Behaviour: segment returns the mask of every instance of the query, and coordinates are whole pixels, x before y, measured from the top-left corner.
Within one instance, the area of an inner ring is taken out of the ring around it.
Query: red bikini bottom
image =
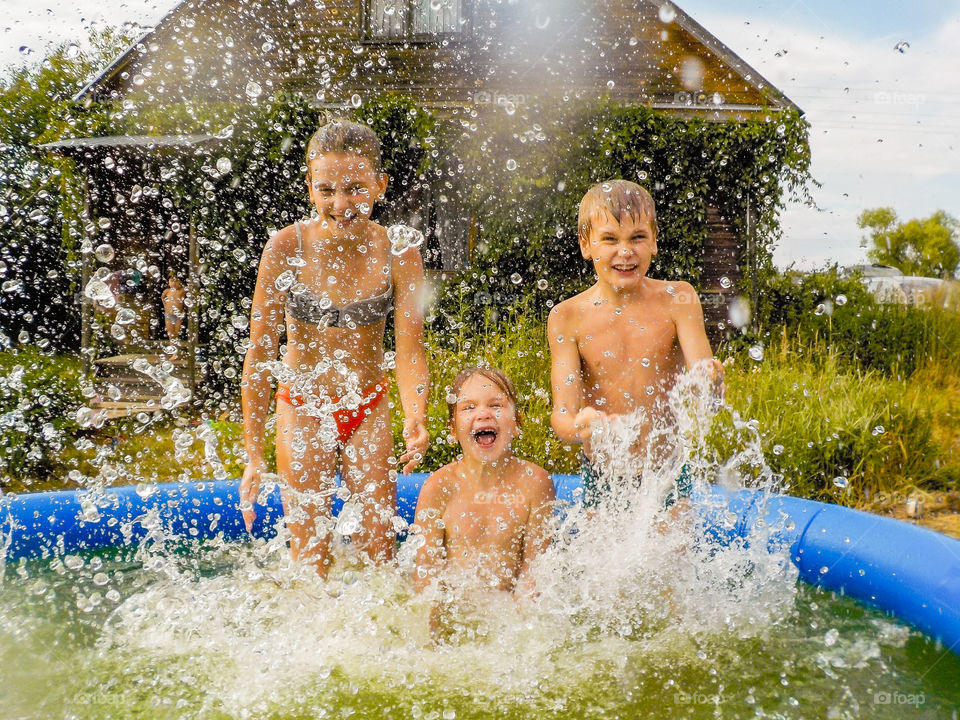
[[[355,409],[341,409],[332,411],[338,430],[338,439],[341,444],[345,444],[363,421],[387,394],[389,387],[389,380],[385,377],[376,384],[364,389],[361,394],[362,400],[359,406]],[[289,384],[279,382],[276,397],[295,408],[307,403],[301,395],[291,395]],[[339,403],[343,398],[334,398],[330,400],[325,400],[317,403],[316,408],[322,410],[328,403]]]

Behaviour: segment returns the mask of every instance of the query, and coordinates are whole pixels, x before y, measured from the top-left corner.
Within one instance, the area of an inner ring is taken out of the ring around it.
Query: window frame
[[[371,44],[392,45],[420,45],[450,43],[460,42],[466,39],[470,22],[470,18],[468,12],[469,0],[458,0],[460,6],[461,28],[456,32],[426,33],[414,33],[414,15],[415,5],[421,0],[396,0],[406,3],[407,11],[403,35],[394,37],[374,35],[371,26],[371,4],[376,0],[362,0],[361,4],[362,16],[362,42]]]

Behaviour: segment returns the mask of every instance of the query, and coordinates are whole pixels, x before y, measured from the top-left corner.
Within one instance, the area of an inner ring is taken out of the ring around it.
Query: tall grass
[[[420,469],[431,471],[455,459],[460,449],[449,437],[446,397],[457,374],[467,366],[488,365],[502,370],[515,384],[523,420],[521,432],[513,447],[516,454],[539,464],[554,473],[571,473],[579,470],[578,450],[559,442],[551,428],[550,358],[545,325],[538,312],[525,302],[501,312],[488,309],[481,327],[469,327],[450,317],[444,330],[428,327],[425,334],[432,389],[428,414],[428,427],[432,441]],[[394,413],[394,431],[396,446],[402,447],[400,413]],[[399,401],[393,382],[391,400],[398,409]]]
[[[797,353],[785,342],[758,364],[745,355],[736,355],[727,371],[728,402],[742,417],[757,420],[767,462],[789,485],[791,494],[856,506],[866,504],[879,495],[906,494],[912,488],[939,489],[957,487],[960,476],[960,458],[938,441],[937,421],[950,423],[946,416],[935,416],[930,407],[941,391],[928,375],[918,374],[904,380],[886,376],[878,371],[846,367],[838,354],[821,342],[814,352]],[[716,427],[714,435],[723,453],[732,451],[727,435]],[[721,417],[719,426],[730,424]]]

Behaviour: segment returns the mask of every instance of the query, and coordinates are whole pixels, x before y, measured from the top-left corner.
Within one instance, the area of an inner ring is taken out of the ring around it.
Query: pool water
[[[762,563],[744,550],[674,556],[661,568],[648,556],[646,569],[607,563],[608,586],[568,563],[563,583],[540,579],[541,598],[529,603],[498,595],[486,596],[445,628],[445,642],[436,643],[429,627],[433,598],[412,594],[409,565],[368,570],[353,562],[345,548],[329,582],[321,582],[287,562],[280,541],[238,546],[211,542],[175,547],[169,544],[7,564],[0,589],[0,705],[6,718],[140,718],[615,718],[955,718],[960,702],[960,659],[908,627],[852,601],[796,582],[788,562]],[[664,587],[661,569],[670,566],[682,580]],[[687,572],[698,585],[683,584]],[[640,579],[626,583],[628,571]]]

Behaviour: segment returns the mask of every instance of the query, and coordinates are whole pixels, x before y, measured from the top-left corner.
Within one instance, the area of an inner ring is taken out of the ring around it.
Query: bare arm
[[[404,415],[404,428],[403,433],[406,444],[405,452],[400,458],[404,472],[410,472],[418,465],[429,444],[426,422],[429,399],[429,375],[423,337],[423,310],[424,272],[422,259],[417,248],[410,248],[393,262],[393,276],[395,287],[396,371],[399,394]]]
[[[248,459],[240,489],[241,507],[247,529],[251,531],[255,513],[253,507],[259,492],[260,474],[264,469],[264,429],[270,406],[271,387],[268,372],[257,367],[260,363],[275,360],[278,354],[278,345],[284,317],[285,294],[276,289],[276,279],[286,268],[287,247],[293,230],[288,227],[278,233],[267,242],[261,260],[251,308],[250,339],[244,362],[241,385],[241,398],[244,422],[244,442]]]
[[[446,558],[445,536],[441,521],[443,510],[443,490],[441,480],[442,470],[433,474],[425,481],[419,496],[415,513],[414,531],[419,533],[424,540],[423,544],[417,549],[416,568],[414,576],[414,588],[419,593],[428,586],[441,570]]]
[[[706,333],[702,309],[697,294],[691,285],[685,283],[678,283],[678,299],[683,300],[673,305],[677,309],[674,316],[678,339],[683,353],[685,364],[688,370],[701,361],[712,357],[713,355]]]
[[[529,594],[533,589],[533,581],[529,574],[529,570],[534,560],[547,549],[550,543],[550,520],[552,516],[553,505],[556,499],[554,486],[551,477],[543,468],[534,466],[534,473],[530,483],[530,511],[524,531],[524,540],[521,565],[516,588],[517,594]]]
[[[569,315],[569,308],[563,303],[552,310],[549,316],[547,328],[551,357],[551,381],[553,401],[551,424],[558,437],[563,441],[569,443],[580,443],[575,423],[576,418],[581,409],[582,395],[581,361],[576,338]]]
[[[723,395],[724,388],[723,384],[724,372],[722,364],[714,358],[706,333],[703,312],[696,292],[688,283],[681,283],[678,288],[679,295],[685,302],[675,304],[677,310],[674,317],[678,338],[688,372],[700,364],[709,375],[715,391],[719,396]]]

